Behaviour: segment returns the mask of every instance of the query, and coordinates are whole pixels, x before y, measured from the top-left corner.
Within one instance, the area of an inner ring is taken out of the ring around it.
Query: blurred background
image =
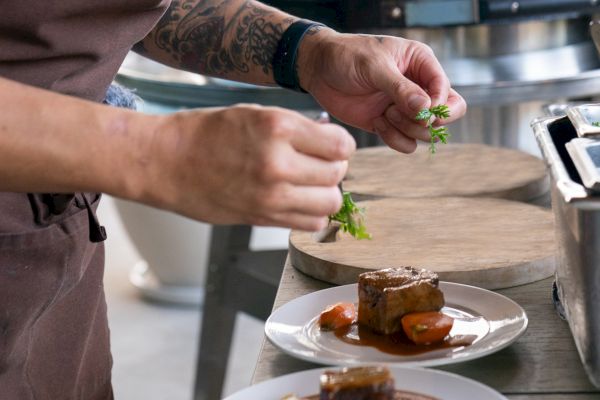
[[[115,392],[119,399],[201,399],[203,378],[220,383],[225,372],[223,395],[249,385],[262,341],[262,320],[268,315],[286,252],[288,231],[281,229],[217,228],[190,221],[172,214],[111,198],[105,198],[99,213],[108,230],[106,283],[113,344]],[[560,113],[565,103],[594,101],[600,92],[600,59],[590,36],[589,23],[600,10],[597,0],[367,0],[277,0],[265,2],[300,16],[322,22],[341,31],[393,35],[422,41],[431,46],[446,70],[455,89],[463,95],[469,104],[467,116],[450,127],[453,142],[481,143],[518,149],[540,156],[529,126],[532,119],[550,113]],[[139,111],[149,113],[168,113],[187,108],[231,105],[242,102],[287,107],[313,117],[319,115],[320,108],[309,96],[274,88],[263,88],[180,72],[130,54],[121,69],[116,81],[135,90],[142,100]],[[380,145],[376,136],[349,128],[361,147]],[[231,292],[238,294],[241,284],[249,284],[242,298],[254,299],[243,307],[231,299]],[[201,325],[207,326],[207,319],[214,332],[201,331]],[[214,361],[214,355],[219,351],[226,361]],[[229,356],[229,330],[234,329]],[[246,276],[231,273],[253,271]]]

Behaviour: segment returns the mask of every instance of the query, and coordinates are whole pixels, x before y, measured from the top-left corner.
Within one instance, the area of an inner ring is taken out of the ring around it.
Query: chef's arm
[[[256,84],[274,85],[272,59],[283,33],[297,18],[256,1],[238,0],[174,0],[168,10],[156,26],[143,41],[134,46],[134,50],[140,54],[170,66],[197,73]],[[304,56],[309,57],[315,41],[308,39],[319,31],[331,30],[316,26],[309,31],[299,50],[298,66],[304,63]]]
[[[292,111],[249,105],[241,105],[225,108],[206,108],[164,115],[150,115],[102,105],[0,78],[0,192],[103,192],[176,212],[191,218],[211,223],[283,226],[306,230],[320,230],[327,222],[326,216],[339,210],[342,200],[337,184],[345,175],[348,159],[356,147],[352,136],[338,125],[319,123]]]
[[[151,139],[156,118],[143,118],[134,112],[105,106],[91,102],[33,87],[0,77],[0,191],[29,192],[54,192],[101,191],[134,198],[132,176],[140,177],[146,149],[153,141],[139,141],[141,131],[148,130],[147,136]]]

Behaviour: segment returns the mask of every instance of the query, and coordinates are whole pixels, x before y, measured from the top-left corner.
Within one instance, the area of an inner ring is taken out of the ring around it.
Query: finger
[[[335,186],[342,180],[346,173],[348,166],[348,161],[328,161],[300,153],[296,153],[294,156],[288,157],[288,160],[284,179],[290,183],[297,185],[312,186]]]
[[[408,137],[395,128],[390,125],[384,118],[381,117],[376,120],[376,132],[387,145],[391,148],[403,153],[411,153],[415,151],[417,146],[416,140]]]
[[[417,84],[425,89],[431,99],[431,105],[446,104],[448,99],[451,87],[449,80],[442,66],[430,47],[418,42],[414,42],[410,59],[408,61],[408,67],[405,75]]]
[[[283,206],[282,211],[302,214],[319,217],[326,217],[337,212],[341,208],[342,202],[342,196],[337,184],[329,187],[299,186],[295,186],[291,185],[281,194],[283,202]]]
[[[460,94],[459,94],[453,89],[451,89],[449,95],[446,105],[449,107],[450,113],[450,117],[440,121],[436,121],[435,126],[441,125],[448,124],[455,121],[465,115],[467,109],[467,105],[465,101]]]
[[[403,114],[410,117],[415,116],[421,110],[431,106],[431,101],[430,97],[425,90],[420,87],[402,74],[396,66],[388,66],[379,72],[374,81],[375,86],[389,96],[397,106]]]
[[[436,67],[434,70],[423,74],[432,76],[428,79],[418,80],[424,82],[425,89],[431,98],[431,105],[434,106],[442,104],[447,104],[451,86],[449,80],[440,65],[438,70]]]
[[[430,141],[430,134],[428,129],[423,125],[413,119],[405,116],[393,105],[386,110],[384,115],[388,121],[394,128],[411,138],[424,141]]]
[[[325,217],[319,217],[302,214],[300,213],[289,212],[287,213],[282,213],[274,215],[271,219],[253,223],[253,225],[274,226],[282,227],[312,232],[320,231],[328,225],[328,219]]]
[[[309,119],[305,119],[294,131],[291,141],[292,146],[298,151],[305,154],[321,158],[325,160],[336,161],[349,159],[356,149],[356,143],[353,137],[340,125],[329,123],[318,123]]]

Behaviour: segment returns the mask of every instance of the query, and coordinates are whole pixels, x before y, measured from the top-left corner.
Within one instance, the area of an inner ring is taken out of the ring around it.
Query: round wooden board
[[[504,288],[533,282],[551,276],[555,270],[553,216],[551,212],[543,208],[519,202],[489,198],[472,198],[444,197],[431,199],[385,199],[361,202],[360,206],[365,208],[366,225],[373,238],[369,240],[357,240],[345,233],[338,232],[336,241],[328,243],[318,243],[316,233],[293,231],[290,236],[290,254],[292,266],[309,275],[334,284],[356,283],[359,273],[388,267],[411,266],[437,272],[442,280],[468,284],[490,289]]]
[[[350,160],[348,173],[343,182],[344,189],[353,193],[355,199],[362,200],[387,197],[418,198],[453,196],[477,197],[482,196],[508,199],[528,202],[549,194],[550,184],[545,165],[543,161],[529,154],[516,150],[479,144],[452,144],[437,146],[438,150],[434,156],[430,154],[427,146],[419,146],[415,153],[406,155],[384,147],[360,148]]]

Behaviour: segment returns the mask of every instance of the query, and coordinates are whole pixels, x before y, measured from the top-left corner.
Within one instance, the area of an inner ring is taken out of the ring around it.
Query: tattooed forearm
[[[134,50],[180,68],[209,75],[247,80],[249,74],[254,76],[253,81],[272,83],[272,59],[279,41],[284,31],[295,20],[288,15],[254,1],[242,0],[174,0],[169,9],[154,29]]]

